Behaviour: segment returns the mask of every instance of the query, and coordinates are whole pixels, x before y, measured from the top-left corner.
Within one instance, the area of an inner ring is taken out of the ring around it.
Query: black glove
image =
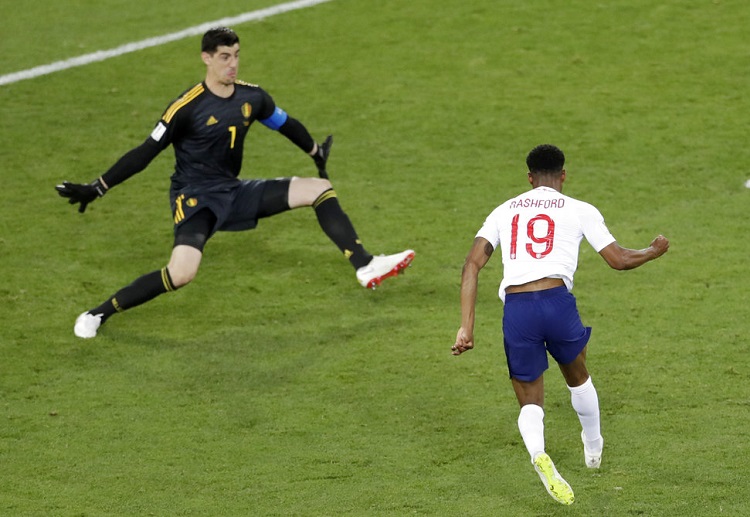
[[[86,206],[99,197],[101,197],[106,193],[106,189],[99,178],[90,184],[76,184],[64,181],[62,185],[58,185],[55,187],[61,197],[68,198],[70,204],[80,203],[78,211],[81,213],[85,212]]]
[[[323,144],[319,144],[317,151],[312,157],[319,172],[319,176],[322,178],[328,179],[328,175],[326,169],[326,164],[330,154],[330,149],[334,140],[331,134],[326,139]]]

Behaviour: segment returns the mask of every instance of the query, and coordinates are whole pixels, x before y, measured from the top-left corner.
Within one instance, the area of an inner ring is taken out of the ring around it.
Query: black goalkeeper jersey
[[[176,157],[175,170],[171,177],[173,191],[190,186],[190,190],[211,191],[221,191],[237,183],[242,164],[245,137],[251,124],[256,120],[263,120],[273,115],[276,106],[270,95],[257,85],[237,81],[233,94],[226,99],[212,94],[203,82],[187,90],[167,108],[151,134],[151,138],[162,150],[172,143]]]
[[[142,170],[163,150],[171,144],[174,148],[176,160],[174,172],[171,177],[171,191],[211,192],[226,191],[239,183],[238,176],[241,170],[245,137],[252,123],[257,119],[272,129],[277,130],[308,155],[314,149],[315,141],[303,125],[276,106],[271,96],[259,86],[237,81],[232,95],[227,98],[216,96],[202,82],[187,90],[168,106],[148,138],[140,145],[126,153],[99,178],[107,189],[121,183]]]

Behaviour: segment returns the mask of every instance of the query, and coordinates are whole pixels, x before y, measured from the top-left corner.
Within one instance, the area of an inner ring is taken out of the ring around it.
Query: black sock
[[[372,260],[372,255],[367,252],[358,238],[355,230],[350,220],[341,207],[334,190],[330,189],[320,195],[312,205],[316,213],[320,226],[326,234],[337,246],[348,259],[355,269],[366,265]]]
[[[100,306],[90,310],[89,313],[96,315],[102,313],[102,323],[116,312],[121,312],[144,303],[166,292],[177,290],[173,284],[167,268],[160,269],[137,278],[134,282],[118,291]]]

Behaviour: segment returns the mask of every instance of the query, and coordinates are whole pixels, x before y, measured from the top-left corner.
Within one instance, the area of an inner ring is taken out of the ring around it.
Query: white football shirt
[[[499,290],[500,299],[505,301],[505,289],[512,285],[520,285],[547,277],[561,278],[570,291],[573,287],[573,278],[577,267],[580,242],[584,236],[597,252],[616,240],[608,229],[600,212],[593,205],[567,196],[549,187],[538,187],[509,200],[496,208],[487,218],[476,236],[486,239],[496,250],[499,244],[502,251],[503,277]]]

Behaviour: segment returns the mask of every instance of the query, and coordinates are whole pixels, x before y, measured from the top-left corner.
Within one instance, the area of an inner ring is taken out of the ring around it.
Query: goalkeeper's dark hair
[[[226,46],[230,47],[239,42],[239,37],[231,28],[225,27],[217,27],[209,30],[203,35],[201,50],[210,54],[214,54],[219,46]]]
[[[546,174],[562,172],[565,162],[565,157],[563,152],[556,146],[549,144],[542,144],[531,150],[527,156],[526,162],[529,172],[534,173],[542,173]]]

